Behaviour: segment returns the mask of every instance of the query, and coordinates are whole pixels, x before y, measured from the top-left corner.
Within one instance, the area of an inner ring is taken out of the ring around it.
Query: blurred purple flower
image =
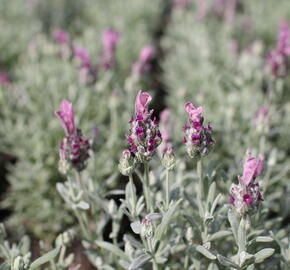
[[[61,29],[57,29],[53,31],[53,36],[55,41],[60,44],[69,44],[70,42],[70,40],[69,33]]]
[[[89,52],[84,48],[79,47],[74,50],[74,56],[78,59],[80,60],[82,68],[89,69],[90,69],[92,65],[91,66],[91,61]]]
[[[142,49],[138,59],[133,66],[133,72],[136,76],[140,77],[148,73],[151,67],[150,62],[154,56],[155,55],[155,51],[154,47],[150,46],[146,46],[142,48]]]
[[[290,47],[289,40],[290,32],[289,27],[287,21],[282,21],[279,27],[279,31],[278,40],[276,48],[272,49],[268,55],[267,59],[271,67],[271,69],[273,76],[278,78],[280,77],[282,78],[287,76],[288,75],[289,65],[289,61],[288,57],[290,53]]]
[[[8,73],[4,72],[0,72],[0,85],[7,85],[11,83],[11,81],[9,77]]]
[[[102,35],[103,49],[101,56],[101,61],[103,68],[107,70],[110,69],[114,68],[116,65],[116,57],[115,59],[116,49],[117,45],[120,39],[120,35],[117,31],[110,29],[104,31]]]

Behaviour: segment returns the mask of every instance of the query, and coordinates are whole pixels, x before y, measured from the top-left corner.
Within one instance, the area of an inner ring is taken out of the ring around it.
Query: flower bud
[[[192,158],[199,158],[207,155],[210,151],[215,142],[212,138],[211,134],[212,128],[210,124],[206,126],[203,125],[204,120],[202,114],[203,110],[202,107],[195,108],[191,103],[185,103],[185,110],[187,111],[189,119],[188,123],[185,124],[184,129],[185,137],[184,135],[183,143],[185,144],[188,155]]]
[[[74,230],[71,229],[59,235],[58,236],[56,239],[56,245],[61,246],[69,246],[71,244],[75,237],[76,233]]]
[[[136,166],[136,161],[134,157],[133,158],[130,151],[126,149],[126,150],[123,151],[122,156],[120,159],[118,167],[121,173],[122,174],[126,176],[127,176],[131,175],[134,171]]]
[[[155,153],[157,148],[160,144],[162,140],[161,136],[156,119],[151,119],[152,111],[148,111],[148,105],[152,98],[148,93],[140,91],[136,97],[135,108],[135,116],[130,121],[130,126],[129,135],[127,136],[127,140],[131,154],[135,156],[140,163],[145,163],[151,160]]]
[[[176,164],[175,159],[175,158],[172,148],[167,148],[164,153],[163,156],[162,160],[162,164],[167,170],[171,170],[175,169]]]
[[[153,227],[152,220],[148,218],[144,218],[141,223],[141,231],[140,233],[142,237],[147,238],[152,238],[153,234]]]

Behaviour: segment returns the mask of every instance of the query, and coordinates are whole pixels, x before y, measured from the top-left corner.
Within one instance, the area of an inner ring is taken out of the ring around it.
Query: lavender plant
[[[233,1],[159,1],[152,3],[139,0],[121,2],[111,1],[88,1],[72,4],[59,19],[53,9],[61,10],[69,4],[66,0],[45,3],[31,2],[31,13],[38,16],[24,19],[35,25],[38,32],[27,46],[25,41],[16,51],[21,52],[14,70],[7,73],[0,62],[0,84],[1,150],[15,155],[15,164],[10,165],[8,177],[10,189],[2,206],[12,208],[14,213],[6,223],[9,241],[20,244],[9,244],[3,230],[0,243],[1,269],[86,269],[79,258],[82,253],[96,270],[140,269],[169,270],[266,269],[289,269],[289,170],[289,116],[290,108],[288,88],[289,28],[283,17],[287,19],[287,0],[282,0],[279,7],[273,9],[273,0],[251,2]],[[164,84],[151,84],[152,74],[155,70]],[[19,241],[26,232],[32,235],[32,243],[26,237]],[[45,35],[37,28],[40,24],[49,35]],[[35,253],[45,255],[35,260]],[[43,239],[38,245],[34,237]],[[75,20],[67,21],[70,13]],[[158,69],[162,60],[162,74]],[[151,90],[143,93],[142,88]],[[238,176],[243,166],[242,176]]]

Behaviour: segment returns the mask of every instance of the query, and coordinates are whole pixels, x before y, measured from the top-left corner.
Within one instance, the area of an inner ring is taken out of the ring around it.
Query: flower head
[[[263,157],[257,158],[250,156],[250,152],[246,152],[248,156],[245,163],[242,177],[239,177],[239,185],[233,184],[230,190],[231,195],[229,201],[230,204],[235,208],[238,213],[242,215],[250,213],[255,213],[259,207],[260,203],[263,199],[262,193],[260,192],[260,188],[259,184],[255,182],[256,178],[260,175],[263,169]]]
[[[60,44],[68,44],[70,41],[69,33],[61,29],[57,29],[53,31],[53,36],[55,41]]]
[[[288,75],[289,65],[289,61],[288,57],[290,53],[290,42],[289,44],[290,30],[287,21],[283,21],[280,25],[279,30],[278,41],[276,47],[277,48],[272,49],[269,54],[267,58],[270,65],[273,76],[278,77],[285,77]]]
[[[214,143],[214,141],[211,136],[212,128],[209,122],[207,126],[204,126],[204,120],[202,115],[203,109],[202,107],[195,108],[192,103],[186,103],[184,107],[187,113],[188,113],[188,117],[189,121],[185,124],[184,129],[185,136],[184,137],[183,142],[186,146],[186,151],[187,149],[188,154],[191,158],[196,157],[204,156],[208,154],[212,147]]]
[[[90,69],[91,67],[91,61],[89,52],[84,48],[80,47],[79,47],[74,50],[74,55],[81,63],[81,67],[83,68]]]
[[[142,48],[142,49],[138,59],[133,66],[133,72],[135,75],[140,77],[148,73],[151,67],[150,63],[152,60],[155,54],[155,50],[154,47],[150,46],[146,46]]]
[[[101,56],[101,61],[103,68],[107,70],[112,68],[115,67],[116,63],[115,54],[117,45],[120,39],[120,35],[117,31],[110,29],[106,30],[105,30],[102,35],[103,49]]]
[[[83,137],[81,130],[76,128],[74,118],[74,111],[71,103],[66,100],[62,100],[60,107],[60,110],[55,112],[56,116],[60,119],[62,127],[64,128],[66,135],[60,144],[59,152],[60,158],[60,165],[59,167],[61,172],[66,173],[71,167],[79,171],[83,170],[86,166],[87,159],[89,158],[89,154],[90,146],[89,140]]]
[[[132,155],[130,151],[130,150],[127,149],[122,152],[122,155],[120,159],[118,167],[120,172],[124,175],[127,176],[131,175],[134,172],[136,164],[136,161]]]
[[[127,141],[129,145],[129,149],[133,156],[136,157],[139,162],[147,162],[152,158],[155,153],[156,149],[161,143],[161,134],[158,128],[158,124],[155,118],[151,120],[152,111],[148,110],[149,102],[153,99],[148,93],[140,91],[136,97],[135,108],[135,116],[131,118],[130,122],[130,127],[129,134],[127,137]]]

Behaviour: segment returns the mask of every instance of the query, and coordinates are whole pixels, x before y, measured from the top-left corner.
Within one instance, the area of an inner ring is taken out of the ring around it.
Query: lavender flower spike
[[[202,107],[195,108],[192,103],[186,103],[184,106],[186,111],[188,114],[188,123],[185,124],[184,129],[185,135],[183,141],[185,145],[188,154],[191,158],[205,156],[208,154],[211,149],[214,142],[211,135],[212,129],[211,125],[208,123],[207,127],[203,125],[204,120],[202,115],[203,109]]]
[[[87,161],[89,157],[89,151],[91,147],[88,139],[84,138],[82,134],[81,130],[76,128],[74,118],[74,111],[71,103],[66,100],[62,100],[60,107],[60,110],[55,112],[56,116],[60,119],[62,127],[64,128],[66,135],[60,144],[59,154],[60,158],[59,165],[59,170],[65,174],[72,168],[76,169],[77,171],[81,171],[86,168]]]
[[[278,78],[281,77],[285,77],[288,75],[289,65],[289,60],[288,58],[290,54],[290,30],[287,21],[283,21],[280,25],[279,34],[277,45],[269,54],[268,57],[268,61],[270,65],[273,76]]]
[[[116,48],[120,38],[120,34],[118,32],[111,29],[108,29],[103,32],[102,38],[103,46],[103,50],[101,56],[101,61],[103,68],[107,70],[112,68],[116,66],[116,60],[115,58]]]
[[[242,177],[239,177],[239,185],[233,184],[230,190],[231,196],[229,202],[235,209],[240,215],[251,214],[255,213],[259,207],[260,203],[263,199],[263,197],[260,191],[260,187],[258,183],[255,183],[256,178],[262,173],[263,167],[263,157],[258,158],[252,157],[249,151],[246,152],[248,156],[244,165],[244,169]]]
[[[57,29],[53,31],[53,36],[55,41],[60,44],[68,44],[70,41],[69,33],[61,29]]]
[[[155,51],[154,47],[150,46],[146,46],[142,48],[139,58],[133,66],[133,74],[139,77],[143,76],[149,72],[151,67],[150,62],[154,56],[155,55]]]
[[[130,121],[130,128],[129,133],[127,137],[127,141],[129,145],[129,149],[132,155],[132,156],[136,157],[138,161],[142,163],[147,162],[152,158],[155,153],[156,149],[161,143],[161,136],[156,119],[151,119],[152,111],[148,110],[149,103],[152,99],[151,95],[145,92],[140,91],[136,97],[135,108],[135,117],[132,117]]]
[[[76,133],[76,130],[74,118],[74,111],[71,103],[66,100],[62,100],[61,104],[60,105],[60,110],[55,112],[56,116],[60,119],[62,127],[63,127],[66,133],[66,135],[71,135]]]

